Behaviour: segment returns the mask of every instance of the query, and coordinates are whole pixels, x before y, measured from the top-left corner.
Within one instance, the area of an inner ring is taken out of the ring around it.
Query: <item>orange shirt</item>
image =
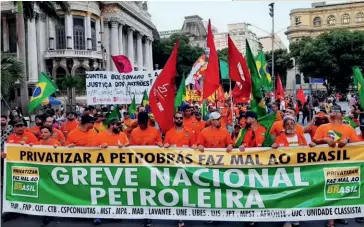
[[[33,133],[38,139],[40,135],[40,126],[34,125],[36,126],[30,127],[32,128],[27,129],[27,132],[30,132]]]
[[[202,145],[206,148],[224,148],[228,146],[233,144],[233,142],[229,133],[225,128],[220,127],[219,129],[215,129],[211,127],[208,127],[201,131],[198,138],[197,143],[198,145]]]
[[[132,127],[133,123],[137,121],[134,120],[129,118],[130,119],[124,119],[124,123],[128,128]]]
[[[197,121],[197,126],[196,127],[198,131],[197,130],[198,133],[202,131],[206,126],[206,122],[202,120],[201,121]]]
[[[246,118],[244,117],[242,117],[239,122],[239,125],[243,128],[247,127],[246,126]]]
[[[336,142],[342,139],[347,138],[351,141],[348,142],[357,142],[361,141],[359,137],[356,133],[355,131],[350,125],[342,124],[337,125],[337,124],[328,123],[326,124],[320,125],[317,129],[315,135],[313,139],[317,140],[326,138],[330,138],[334,140]]]
[[[21,143],[19,142],[24,141],[26,145],[27,144],[37,144],[38,141],[34,134],[30,132],[24,132],[23,135],[19,136],[14,133],[10,135],[7,139],[7,143],[11,143],[16,144]]]
[[[317,128],[319,127],[315,125],[311,125],[309,129],[308,130],[309,133],[311,137],[311,139],[313,139],[315,135]]]
[[[102,132],[106,131],[106,129],[103,123],[104,122],[98,122],[100,123],[95,122],[94,125],[94,127],[99,133]]]
[[[281,134],[282,131],[284,131],[283,124],[283,120],[279,121],[275,121],[272,126],[270,132],[273,135],[277,137]],[[295,129],[296,133],[300,134],[304,134],[304,132],[303,127],[299,124],[297,122]]]
[[[255,147],[261,147],[265,139],[266,128],[258,124],[258,126],[256,130],[255,131],[251,128],[247,129],[246,133],[243,140],[243,145],[248,148]]]
[[[133,129],[131,133],[130,140],[130,144],[133,145],[156,145],[156,143],[161,143],[162,141],[161,135],[157,129],[153,127],[147,127],[147,129],[143,130],[138,127],[134,129]]]
[[[188,118],[190,119],[184,118],[183,121],[183,126],[190,129],[195,130],[196,130],[197,124],[197,120],[193,117]]]
[[[49,145],[53,146],[56,145],[61,146],[61,143],[58,141],[54,139],[50,138],[48,141],[40,140],[38,143],[38,145]]]
[[[72,131],[72,130],[76,129],[79,123],[79,122],[75,120],[73,121],[68,121],[68,120],[61,125],[61,130],[64,134],[64,135],[68,136],[66,135]]]
[[[287,135],[283,132],[275,139],[275,143],[279,145],[279,146],[286,147],[293,146],[295,145],[290,144],[288,140]],[[300,133],[296,133],[297,137],[297,141],[295,143],[296,146],[307,146],[307,142],[304,136],[304,134]]]
[[[62,131],[58,129],[54,128],[51,130],[53,131],[51,137],[51,138],[56,140],[60,142],[60,143],[64,143],[65,141],[65,137]]]
[[[129,144],[129,141],[125,133],[121,132],[118,134],[111,134],[107,131],[102,132],[97,134],[97,139],[95,139],[92,143],[92,145],[97,146],[104,144],[106,144],[109,146],[118,146],[119,144],[124,145]]]
[[[196,144],[194,132],[190,129],[183,128],[181,131],[177,131],[175,127],[174,127],[167,131],[167,132],[164,139],[164,144],[176,145],[178,147],[188,146],[192,147],[191,146]]]
[[[280,111],[276,112],[276,120],[274,121],[282,121],[283,120],[282,115]]]
[[[95,140],[97,135],[98,135],[95,130],[92,129],[88,131],[82,131],[78,126],[77,128],[73,130],[68,134],[67,139],[65,145],[74,144],[77,146],[89,146],[91,145],[93,140]]]

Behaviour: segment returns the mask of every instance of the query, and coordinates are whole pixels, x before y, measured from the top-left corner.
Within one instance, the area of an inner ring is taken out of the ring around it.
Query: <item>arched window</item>
[[[335,25],[336,21],[335,16],[331,15],[327,18],[327,24],[330,25]]]
[[[341,22],[342,24],[346,24],[350,23],[350,18],[349,14],[343,14],[341,18]]]
[[[91,20],[91,32],[92,46],[92,50],[94,50],[95,52],[96,48],[96,30],[95,25],[96,27],[96,22],[93,20]]]
[[[74,45],[74,49],[83,50],[87,49],[86,48],[85,35],[84,18],[78,17],[73,17],[73,33]]]
[[[313,20],[313,26],[321,26],[321,18],[319,17],[315,17]]]
[[[65,18],[63,17],[62,16],[60,20],[57,24],[56,27],[56,49],[66,49],[66,42],[65,25]]]
[[[364,13],[360,12],[359,12],[356,17],[356,22],[360,22],[358,23],[364,22]]]

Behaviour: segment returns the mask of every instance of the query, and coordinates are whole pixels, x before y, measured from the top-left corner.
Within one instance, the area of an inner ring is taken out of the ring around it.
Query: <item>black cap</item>
[[[248,118],[249,117],[253,118],[258,119],[258,117],[257,113],[256,113],[252,111],[248,111],[245,113],[245,117]]]
[[[144,112],[140,112],[138,115],[138,124],[147,124],[148,122],[149,116],[148,118],[148,113]]]
[[[188,109],[191,109],[191,106],[187,105],[186,105],[184,106],[183,107],[183,112]]]
[[[95,122],[95,118],[92,117],[88,115],[83,115],[81,118],[81,124],[93,123]]]
[[[20,119],[18,119],[14,120],[14,126],[19,125],[24,125],[24,123],[21,117]]]
[[[333,113],[337,113],[338,112],[342,113],[342,110],[340,106],[338,105],[333,105],[331,108],[331,112]]]
[[[200,116],[202,114],[199,112],[195,112],[196,117],[197,115]]]

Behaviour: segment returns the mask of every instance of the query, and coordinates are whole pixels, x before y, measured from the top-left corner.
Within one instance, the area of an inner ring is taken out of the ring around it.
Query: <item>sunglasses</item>
[[[173,117],[177,120],[183,120],[183,117]]]

